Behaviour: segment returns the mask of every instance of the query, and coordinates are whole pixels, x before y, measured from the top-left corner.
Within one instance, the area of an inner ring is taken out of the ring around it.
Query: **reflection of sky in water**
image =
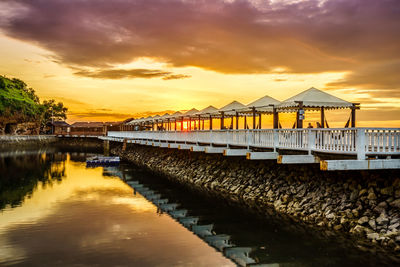
[[[44,187],[39,183],[30,198],[26,198],[20,206],[13,208],[8,207],[0,213],[0,263],[19,263],[23,265],[49,266],[82,264],[90,265],[169,266],[229,266],[233,264],[201,240],[168,216],[157,214],[154,206],[139,195],[133,195],[132,189],[116,177],[103,177],[102,168],[86,169],[84,164],[73,162],[68,159],[65,165],[65,175],[61,183],[53,183]]]

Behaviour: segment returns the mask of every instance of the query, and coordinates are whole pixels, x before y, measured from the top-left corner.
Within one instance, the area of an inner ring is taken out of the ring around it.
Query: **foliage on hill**
[[[40,104],[39,99],[36,95],[33,89],[27,87],[27,85],[22,81],[18,79],[9,79],[0,75],[0,115],[6,117],[11,116],[15,116],[22,117],[25,119],[37,119],[43,111],[43,109]]]
[[[21,80],[15,78],[11,79],[0,75],[0,117],[5,118],[18,118],[19,121],[35,121],[39,123],[43,126],[53,119],[58,120],[66,119],[67,108],[61,102],[57,103],[53,100],[44,101],[41,104],[39,98],[33,89],[27,87],[26,83]]]

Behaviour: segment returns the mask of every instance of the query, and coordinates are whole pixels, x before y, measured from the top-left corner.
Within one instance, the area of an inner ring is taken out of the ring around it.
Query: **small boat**
[[[100,156],[97,156],[89,158],[86,160],[86,164],[89,166],[114,166],[119,165],[120,161],[120,158],[118,157],[112,157]]]

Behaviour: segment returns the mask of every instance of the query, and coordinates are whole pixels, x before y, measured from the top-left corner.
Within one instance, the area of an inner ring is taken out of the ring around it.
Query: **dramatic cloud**
[[[343,80],[331,86],[349,86],[360,84],[360,80],[371,71],[368,84],[376,84],[375,89],[383,89],[382,78],[375,72],[380,70],[374,66],[388,66],[393,62],[400,62],[400,2],[396,0],[331,0],[319,1],[315,0],[297,1],[250,1],[240,0],[234,1],[212,0],[191,1],[177,0],[68,0],[3,0],[0,4],[0,9],[4,10],[0,19],[0,26],[3,32],[9,36],[37,44],[54,53],[57,61],[64,64],[88,67],[107,68],[99,73],[81,73],[86,75],[112,77],[131,77],[130,70],[120,73],[106,71],[116,64],[124,64],[143,57],[149,57],[176,67],[193,66],[224,73],[270,73],[279,68],[291,73],[314,73],[330,71],[347,71],[352,72]],[[400,84],[395,80],[391,90],[398,90]]]
[[[161,77],[166,80],[189,78],[190,76],[181,74],[177,75],[173,74],[170,72],[165,72],[160,70],[138,69],[131,69],[127,70],[123,69],[102,69],[94,71],[81,70],[74,73],[76,75],[93,78],[108,79],[113,79],[136,78],[156,78]]]
[[[372,90],[376,96],[385,97],[400,97],[400,61],[390,61],[383,63],[366,65],[356,69],[342,80],[335,82],[330,83],[327,85],[333,88],[354,87],[363,89],[363,91],[368,92]]]

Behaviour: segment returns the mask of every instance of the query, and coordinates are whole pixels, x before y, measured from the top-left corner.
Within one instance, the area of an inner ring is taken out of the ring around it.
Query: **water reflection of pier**
[[[134,190],[134,194],[139,193],[149,201],[157,206],[157,212],[169,214],[174,219],[184,226],[186,228],[191,231],[211,246],[224,254],[224,256],[232,260],[237,264],[241,266],[259,266],[255,260],[248,255],[252,251],[252,247],[243,247],[237,246],[230,241],[230,235],[214,232],[214,224],[199,224],[200,218],[193,214],[189,214],[189,210],[180,208],[180,203],[170,203],[168,198],[163,198],[163,195],[145,186],[138,181],[131,180],[127,182]]]
[[[232,243],[230,235],[216,232],[213,223],[201,224],[201,215],[191,214],[189,210],[181,208],[181,203],[176,202],[172,202],[162,194],[152,189],[136,180],[129,180],[124,171],[114,167],[105,167],[104,172],[108,174],[112,174],[119,177],[134,189],[134,194],[138,193],[151,202],[157,207],[157,212],[161,214],[167,214],[182,225],[218,251],[231,260],[236,264],[240,266],[276,266],[278,265],[263,264],[259,264],[256,259],[252,258],[250,255],[253,249],[252,247],[245,247]]]

